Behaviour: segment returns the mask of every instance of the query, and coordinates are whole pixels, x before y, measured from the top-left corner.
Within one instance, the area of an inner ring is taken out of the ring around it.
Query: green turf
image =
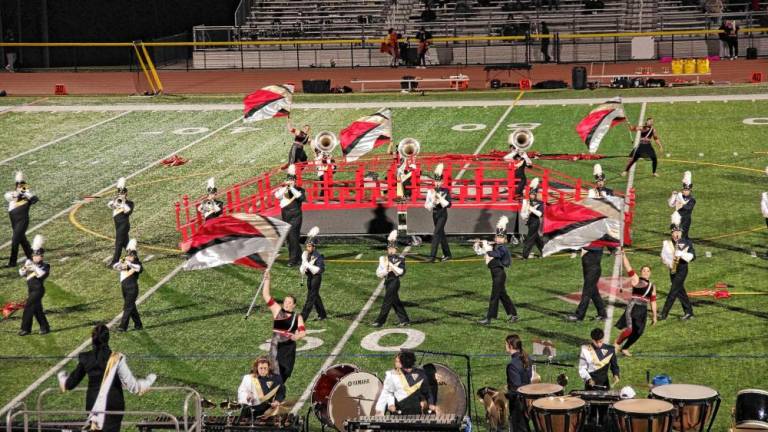
[[[766,115],[768,102],[647,104],[646,114],[655,117],[668,157],[661,160],[659,179],[650,177],[649,161],[641,161],[636,176],[637,203],[632,264],[651,263],[662,301],[669,288],[668,278],[658,259],[659,246],[666,235],[670,213],[665,201],[670,191],[679,188],[683,170],[693,170],[697,203],[691,232],[699,257],[692,265],[687,284],[690,291],[712,287],[719,280],[735,285],[733,290],[766,292],[767,261],[750,256],[750,252],[765,253],[766,229],[759,211],[759,193],[768,187],[762,169],[768,162],[764,140],[766,126],[744,126],[742,119]],[[556,297],[581,289],[580,261],[565,254],[543,260],[515,261],[509,273],[509,289],[523,320],[511,326],[499,320],[487,329],[473,324],[484,313],[491,284],[488,272],[467,244],[453,243],[455,262],[430,266],[420,262],[428,253],[428,245],[414,249],[401,292],[416,329],[427,334],[422,349],[471,354],[475,387],[504,385],[503,336],[518,331],[528,346],[534,337],[555,341],[559,360],[571,364],[594,323],[566,324],[561,318],[575,308]],[[158,373],[160,385],[191,386],[213,401],[234,396],[240,379],[268,336],[270,319],[262,306],[249,321],[241,320],[259,279],[253,271],[233,267],[177,274],[140,308],[146,331],[113,335],[112,348],[127,353],[135,374]],[[729,300],[696,299],[696,320],[680,323],[677,305],[670,320],[651,327],[634,348],[634,358],[621,360],[622,382],[643,392],[646,371],[670,374],[676,382],[700,383],[718,389],[724,398],[716,430],[725,430],[738,388],[768,388],[765,296],[735,296]],[[0,357],[0,403],[6,403],[81,342],[95,322],[109,320],[122,310],[117,274],[105,268],[103,260],[111,255],[112,242],[81,231],[64,215],[41,230],[48,238],[48,259],[53,268],[44,300],[54,332],[47,336],[16,337],[20,315],[0,323],[0,342],[6,347]],[[0,167],[0,178],[11,179],[13,171],[23,167],[42,202],[34,208],[32,225],[42,222],[87,195],[206,135],[178,135],[169,132],[183,127],[205,127],[212,131],[235,119],[235,113],[132,113]],[[208,176],[215,175],[220,188],[252,176],[285,160],[289,143],[283,119],[249,125],[260,130],[232,134],[237,123],[180,153],[190,162],[176,168],[153,167],[128,182],[130,195],[136,203],[131,232],[139,238],[141,256],[148,262],[140,283],[143,293],[183,261],[173,250],[180,239],[174,230],[172,203],[183,194],[199,195]],[[322,293],[332,319],[319,326],[311,320],[308,326],[323,343],[317,350],[302,352],[288,387],[289,399],[297,399],[376,288],[375,261],[382,252],[380,241],[359,240],[327,242],[322,249],[329,260]],[[480,108],[399,109],[394,111],[395,141],[410,135],[421,141],[424,152],[473,152],[507,108]],[[548,153],[585,151],[572,127],[591,106],[517,106],[483,149],[506,149],[507,123],[537,122],[535,150]],[[2,125],[14,129],[14,139],[1,140],[0,155],[11,156],[109,117],[102,114],[0,114]],[[391,365],[391,356],[367,351],[359,345],[380,305],[379,299],[344,347],[338,362],[353,363],[380,376]],[[622,125],[608,135],[599,152],[620,157],[601,160],[610,186],[622,191],[627,180],[619,176],[631,145],[627,130]],[[368,110],[297,110],[293,124],[311,123],[315,132],[325,129],[336,131]],[[71,218],[91,232],[112,237],[111,217],[101,198],[85,204]],[[278,264],[274,278],[276,296],[295,292],[302,303],[305,291],[297,272]],[[180,412],[179,397],[153,393],[141,399],[129,397],[130,407]],[[24,298],[24,283],[11,268],[0,273],[0,302]],[[540,161],[542,165],[591,180],[591,162]],[[545,381],[564,371],[570,378],[569,390],[581,387],[575,368],[539,367]],[[82,394],[51,396],[51,407],[80,407]],[[423,361],[437,361],[463,371],[462,360],[428,355]],[[462,123],[483,123],[485,130],[458,133],[450,127]],[[626,105],[629,120],[636,123],[641,105]],[[603,276],[612,274],[613,260],[603,260]],[[44,128],[46,116],[61,118]],[[4,229],[0,241],[9,240],[10,232]],[[396,344],[398,335],[381,340]],[[43,387],[55,386],[51,379]]]

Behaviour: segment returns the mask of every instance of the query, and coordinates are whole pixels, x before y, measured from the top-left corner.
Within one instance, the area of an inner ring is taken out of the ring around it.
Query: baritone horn
[[[335,134],[331,132],[327,131],[320,131],[316,136],[314,141],[314,145],[318,152],[328,155],[330,155],[335,148],[336,148],[338,144],[338,140]]]
[[[520,128],[515,130],[509,135],[508,140],[508,144],[514,148],[519,151],[525,151],[529,150],[532,146],[534,142],[534,136],[531,130],[526,128]]]
[[[399,142],[397,149],[400,156],[406,159],[418,155],[420,152],[420,142],[413,138],[405,138]]]

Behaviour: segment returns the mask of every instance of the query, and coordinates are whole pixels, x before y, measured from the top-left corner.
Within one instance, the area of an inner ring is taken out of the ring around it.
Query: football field
[[[134,374],[156,373],[161,386],[189,386],[212,401],[236,398],[238,384],[271,334],[271,316],[261,303],[249,320],[242,320],[262,274],[236,265],[195,272],[182,271],[173,204],[185,193],[195,198],[204,192],[207,177],[215,176],[220,190],[285,162],[290,144],[285,118],[242,124],[239,108],[208,109],[205,104],[231,103],[235,99],[188,100],[183,108],[173,109],[172,100],[146,102],[128,98],[62,98],[0,113],[0,182],[10,191],[15,170],[22,170],[41,201],[32,208],[29,238],[38,233],[46,236],[46,260],[52,265],[43,301],[53,332],[19,338],[20,312],[0,322],[0,408],[26,393],[32,404],[40,391],[57,385],[53,368],[89,338],[94,323],[109,322],[123,310],[118,274],[105,266],[112,254],[114,230],[107,202],[114,194],[114,181],[124,175],[135,210],[130,220],[145,270],[140,279],[143,332],[112,333],[111,348],[126,354]],[[768,231],[760,210],[760,193],[768,189],[768,100],[737,100],[721,94],[717,100],[681,101],[671,96],[624,104],[630,123],[652,116],[666,152],[660,154],[659,177],[652,177],[649,160],[638,163],[633,185],[637,198],[632,247],[627,250],[634,267],[651,264],[661,307],[669,289],[669,275],[659,258],[661,243],[668,235],[670,209],[666,202],[671,190],[680,190],[683,171],[692,170],[696,203],[690,235],[697,253],[686,282],[688,292],[713,289],[716,282],[725,282],[736,295],[720,300],[707,296],[693,298],[696,318],[680,322],[682,311],[677,303],[669,319],[648,327],[629,358],[620,357],[621,383],[647,396],[646,375],[669,374],[675,383],[701,384],[718,390],[723,400],[714,430],[726,431],[737,391],[746,388],[768,388]],[[561,372],[569,377],[568,391],[583,387],[576,368],[579,347],[602,322],[567,323],[562,319],[576,308],[562,298],[582,288],[581,260],[568,253],[526,261],[518,260],[521,246],[512,247],[513,263],[508,272],[507,290],[518,308],[521,321],[511,324],[499,319],[486,328],[474,323],[485,315],[490,289],[490,273],[468,242],[452,242],[454,261],[428,265],[429,243],[411,249],[400,293],[414,325],[394,331],[394,313],[384,331],[370,327],[382,299],[372,297],[379,283],[374,272],[385,242],[369,238],[324,240],[320,249],[327,259],[322,294],[330,320],[307,322],[308,338],[301,343],[296,368],[288,386],[288,400],[300,400],[324,363],[351,363],[382,378],[393,362],[391,350],[405,344],[419,350],[464,354],[471,359],[473,388],[505,386],[504,336],[518,332],[530,351],[532,339],[548,339],[558,347],[555,361],[575,366],[538,366],[538,373],[549,383]],[[393,108],[393,142],[409,136],[420,140],[423,153],[468,153],[507,149],[507,134],[519,126],[529,127],[535,135],[533,150],[545,153],[586,153],[573,127],[595,106],[575,100],[559,103],[549,96],[510,93],[501,102],[480,96],[475,100],[445,102],[414,99],[418,104]],[[333,97],[307,99],[315,106],[292,111],[293,124],[337,132],[354,120],[377,110],[359,102],[388,107],[388,99],[374,95],[323,107]],[[629,178],[620,176],[634,138],[623,125],[612,130],[599,148],[608,187],[624,192]],[[306,295],[305,280],[280,257],[272,274],[274,296],[294,293],[302,306]],[[129,409],[180,412],[184,397],[172,392],[151,392],[141,398],[126,396]],[[27,286],[15,268],[0,270],[0,303],[24,300]],[[539,160],[534,163],[592,182],[592,161]],[[46,395],[46,408],[82,409],[82,393]],[[420,361],[444,363],[465,376],[464,358],[428,354]],[[0,263],[6,264],[10,248],[10,224],[0,229]],[[159,161],[176,153],[189,161],[184,165],[166,168]],[[614,256],[603,258],[603,277],[613,274]],[[321,429],[313,415],[311,430]],[[624,307],[617,304],[614,323]],[[75,361],[63,368],[72,371]]]

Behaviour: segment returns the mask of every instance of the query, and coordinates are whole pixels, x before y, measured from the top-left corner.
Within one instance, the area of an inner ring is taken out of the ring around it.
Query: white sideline
[[[37,151],[60,142],[87,131],[119,118],[131,112],[129,111],[124,111],[124,112],[86,127],[62,137],[53,140],[36,147],[25,151],[16,155],[1,161],[0,160],[0,165],[9,162],[18,158]]]
[[[616,298],[616,291],[618,290],[620,283],[619,277],[622,271],[623,264],[622,257],[618,255],[615,258],[611,282],[611,288],[606,309],[606,318],[604,328],[605,340],[611,342],[611,333],[613,326],[613,318],[614,306]],[[628,196],[633,185],[637,163],[636,163],[629,169],[628,178],[625,196]],[[639,126],[643,124],[645,117],[646,107],[647,103],[642,103],[637,125]],[[638,148],[641,131],[637,130],[634,140],[633,148]],[[620,348],[616,347],[617,351]],[[622,225],[623,228],[623,220]]]

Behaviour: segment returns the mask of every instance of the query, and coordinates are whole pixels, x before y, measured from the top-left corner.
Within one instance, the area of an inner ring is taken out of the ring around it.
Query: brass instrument
[[[534,136],[531,130],[526,128],[519,128],[514,131],[509,135],[508,140],[508,144],[513,147],[517,150],[521,152],[529,150],[532,146],[534,142]]]
[[[119,195],[115,198],[114,203],[116,207],[118,207],[122,206],[124,203],[124,199]]]
[[[332,153],[334,149],[338,146],[338,140],[335,134],[331,132],[327,131],[321,131],[316,135],[314,140],[312,144],[316,151],[316,155],[329,157]]]
[[[418,155],[420,152],[420,142],[413,138],[405,138],[399,142],[397,149],[398,153],[405,159]]]
[[[28,260],[21,268],[19,273],[23,275],[21,276],[27,276],[29,273],[34,271],[34,263]]]

